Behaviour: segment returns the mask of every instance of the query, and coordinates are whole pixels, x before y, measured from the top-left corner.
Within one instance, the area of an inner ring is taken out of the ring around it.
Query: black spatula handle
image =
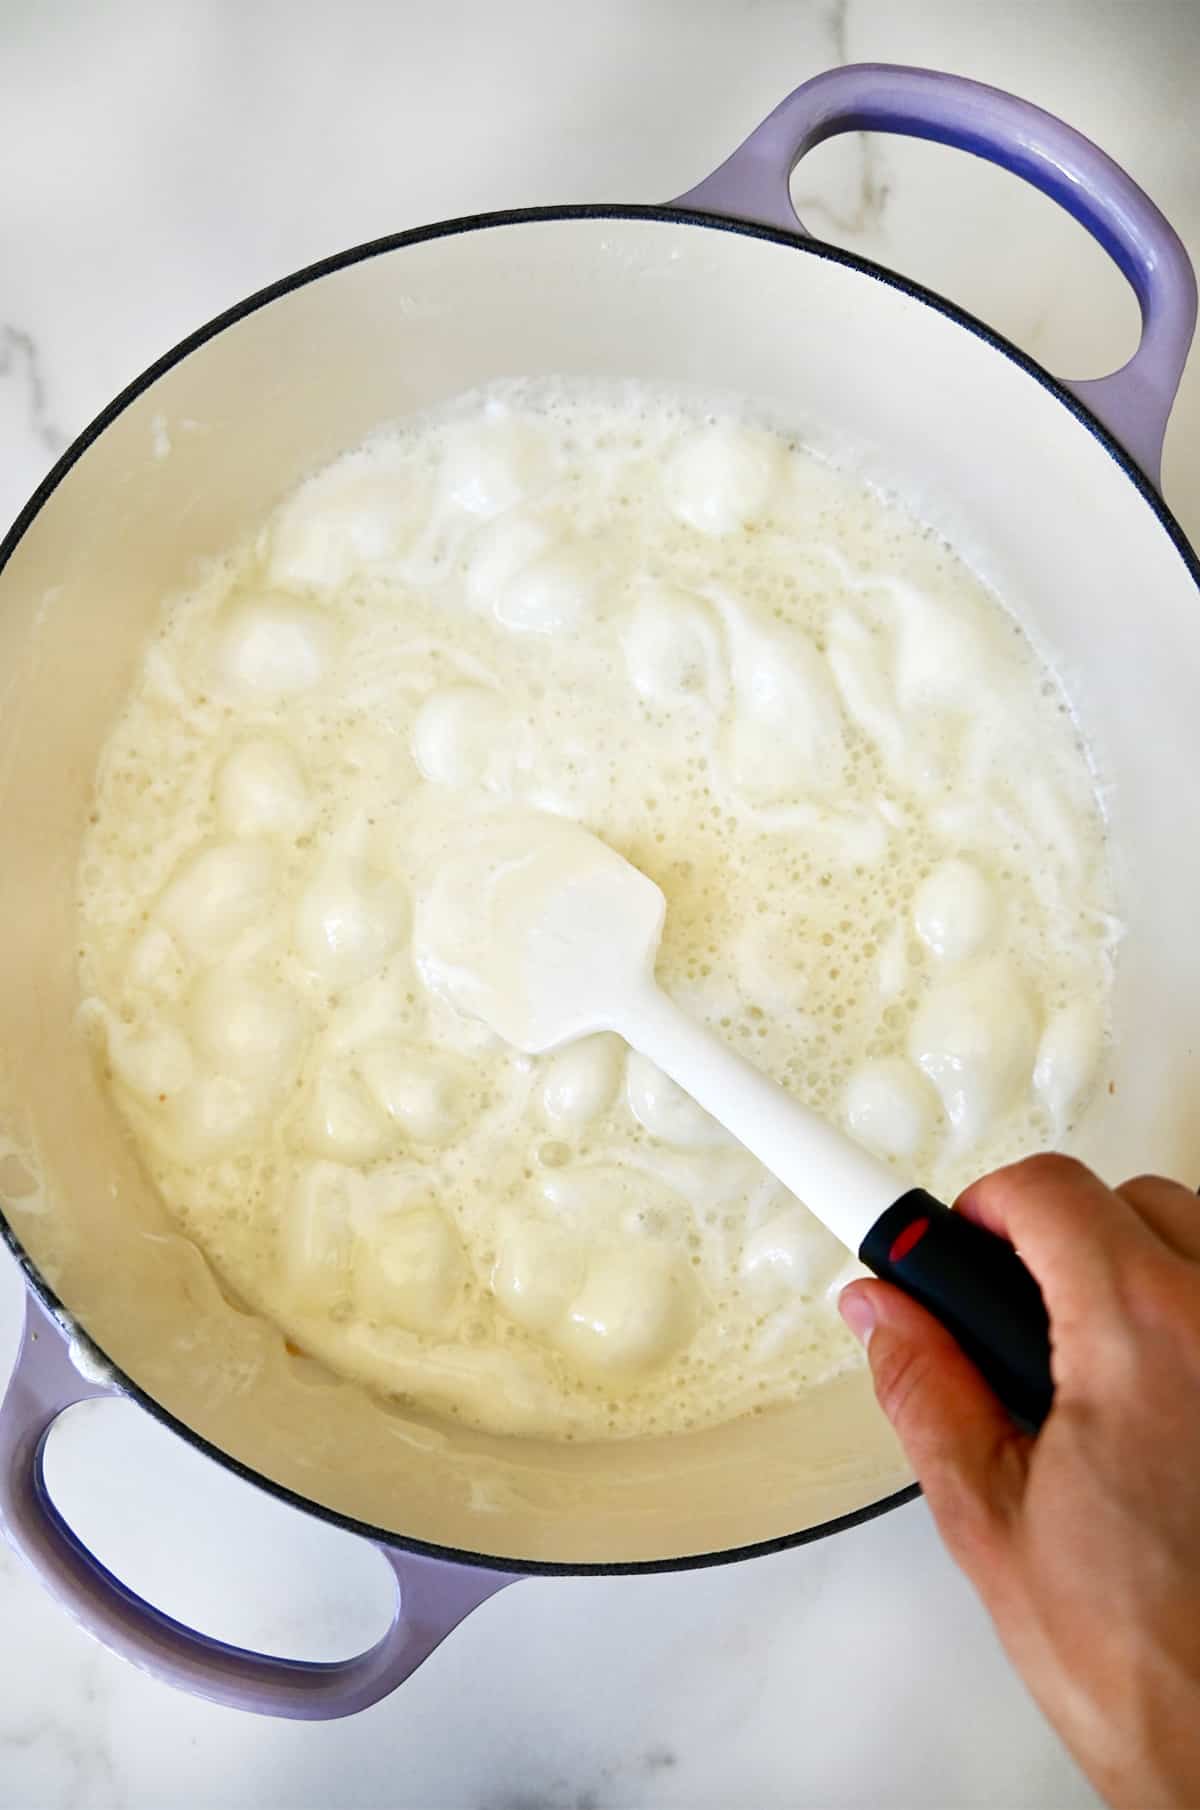
[[[1018,1422],[1034,1430],[1041,1426],[1053,1402],[1049,1320],[1039,1285],[1014,1249],[1004,1239],[955,1212],[918,1187],[905,1193],[878,1218],[859,1247],[859,1257],[878,1277],[894,1283],[929,1310],[950,1331]]]

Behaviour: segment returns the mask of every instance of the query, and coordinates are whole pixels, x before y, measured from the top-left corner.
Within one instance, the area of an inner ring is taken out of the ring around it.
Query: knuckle
[[[958,1472],[951,1468],[933,1471],[923,1479],[923,1489],[943,1540],[958,1562],[973,1576],[993,1562],[1002,1545],[1003,1530],[998,1517],[976,1491],[967,1487]]]
[[[1115,1190],[1116,1195],[1135,1207],[1143,1203],[1151,1207],[1156,1202],[1175,1197],[1190,1198],[1190,1192],[1179,1184],[1157,1175],[1149,1173],[1140,1173],[1123,1182]]]
[[[1115,1191],[1123,1197],[1146,1192],[1151,1189],[1158,1190],[1164,1183],[1164,1178],[1149,1172],[1141,1172],[1123,1181]]]
[[[1030,1205],[1065,1190],[1073,1192],[1093,1179],[1090,1171],[1077,1159],[1059,1152],[1041,1152],[993,1171],[973,1184],[966,1192],[981,1201],[993,1203],[1009,1220],[1022,1214]]]
[[[1091,1171],[1076,1158],[1059,1152],[1041,1152],[1024,1159],[1005,1172],[1023,1187],[1049,1188],[1070,1186],[1091,1178]]]
[[[1200,1334],[1200,1289],[1189,1265],[1164,1249],[1151,1247],[1132,1251],[1121,1266],[1116,1279],[1120,1306],[1136,1326],[1149,1328],[1161,1336],[1170,1332],[1191,1329]]]
[[[890,1342],[876,1355],[873,1348],[879,1343],[877,1338],[872,1341],[873,1377],[877,1398],[889,1420],[903,1433],[903,1425],[911,1416],[912,1409],[931,1373],[932,1363],[928,1354],[918,1346]]]

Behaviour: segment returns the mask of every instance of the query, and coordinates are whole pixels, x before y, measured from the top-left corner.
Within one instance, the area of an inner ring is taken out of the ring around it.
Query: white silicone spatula
[[[958,1337],[1014,1413],[1029,1424],[1040,1424],[1052,1398],[1047,1317],[1038,1286],[1010,1246],[915,1187],[899,1184],[894,1171],[793,1097],[677,1006],[656,983],[654,966],[667,908],[660,888],[602,841],[566,819],[530,811],[483,819],[465,846],[444,861],[417,917],[415,951],[425,976],[512,1045],[536,1055],[590,1033],[612,1030],[657,1064],[757,1158],[869,1267],[922,1301]]]

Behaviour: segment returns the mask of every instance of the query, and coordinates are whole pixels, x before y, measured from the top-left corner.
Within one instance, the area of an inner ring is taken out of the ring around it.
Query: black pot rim
[[[1030,375],[1081,422],[1131,481],[1172,542],[1193,582],[1200,591],[1200,561],[1170,509],[1131,457],[1087,407],[1033,359],[973,315],[930,290],[870,260],[822,241],[764,226],[667,205],[585,204],[514,209],[448,219],[379,238],[334,254],[275,281],[212,318],[154,361],[101,411],[63,453],[29,499],[0,544],[0,573],[4,570],[26,532],[74,464],[102,433],[161,376],[231,325],[287,294],[346,267],[428,240],[533,223],[597,219],[638,220],[689,226],[772,242],[800,254],[844,265],[929,307],[978,338]],[[475,1568],[532,1576],[604,1576],[663,1573],[733,1563],[807,1544],[870,1521],[916,1498],[921,1490],[916,1482],[851,1512],[777,1538],[705,1553],[637,1562],[571,1563],[509,1558],[469,1551],[405,1536],[340,1513],[259,1473],[177,1419],[95,1346],[118,1389],[176,1435],[242,1479],[298,1509],[378,1545]],[[29,1289],[61,1326],[86,1333],[40,1272],[0,1207],[0,1237],[12,1252]]]

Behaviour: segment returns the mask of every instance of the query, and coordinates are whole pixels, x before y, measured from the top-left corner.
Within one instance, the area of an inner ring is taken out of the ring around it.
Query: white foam
[[[266,1093],[276,1094],[293,1078],[308,1028],[308,1014],[293,992],[276,982],[265,983],[239,967],[221,965],[208,970],[199,978],[190,1000],[190,1019],[197,1047],[208,1062],[220,1072],[239,1077]]]
[[[171,1099],[165,1113],[144,1127],[157,1146],[159,1155],[186,1166],[204,1165],[252,1148],[262,1140],[269,1123],[255,1088],[240,1079],[218,1072],[201,1074],[177,1096]]]
[[[510,586],[554,545],[555,528],[552,523],[531,514],[503,515],[480,531],[469,548],[465,576],[465,594],[480,607],[495,612]]]
[[[351,458],[331,468],[299,491],[278,513],[267,539],[267,581],[283,590],[334,593],[362,574],[395,565],[409,549],[428,512],[428,485],[418,473],[380,469],[380,461],[357,461]],[[304,642],[294,643],[303,658]],[[313,623],[316,617],[293,619]]]
[[[408,927],[409,911],[404,893],[398,881],[369,873],[348,860],[331,860],[316,874],[296,901],[293,928],[295,950],[311,972],[336,985],[358,982],[377,972],[400,945]]]
[[[654,1137],[666,1143],[685,1148],[702,1148],[727,1145],[732,1141],[728,1133],[652,1062],[637,1052],[631,1051],[627,1060],[626,1089],[630,1110],[637,1121]]]
[[[541,1106],[550,1126],[579,1131],[602,1115],[612,1103],[618,1085],[621,1043],[609,1033],[578,1039],[547,1061],[541,1087]]]
[[[452,1066],[443,1059],[393,1040],[382,1040],[368,1047],[358,1061],[363,1081],[375,1102],[412,1142],[422,1144],[436,1144],[449,1142],[462,1126],[469,1110],[461,1081],[456,1076]]]
[[[579,1295],[586,1275],[586,1250],[580,1239],[564,1227],[543,1218],[511,1213],[502,1224],[497,1257],[489,1279],[492,1291],[507,1313],[519,1324],[534,1333],[553,1334],[563,1322],[571,1302]]]
[[[214,789],[214,802],[223,828],[232,836],[300,835],[312,825],[313,807],[300,763],[293,751],[275,737],[255,737],[236,746],[218,768]]]
[[[1102,1014],[1097,1000],[1085,997],[1073,1001],[1054,1015],[1046,1025],[1038,1045],[1033,1077],[1035,1088],[1050,1115],[1055,1136],[1059,1137],[1069,1125],[1073,1114],[1094,1078],[1097,1051],[1103,1036]]]
[[[689,1279],[655,1254],[606,1249],[593,1257],[583,1286],[557,1330],[556,1342],[585,1372],[615,1375],[655,1368],[686,1343],[693,1327],[695,1304]]]
[[[107,1031],[108,1054],[114,1075],[121,1083],[146,1100],[163,1100],[181,1092],[192,1082],[195,1066],[190,1045],[180,1030],[168,1023],[156,1022],[139,1029],[128,1027],[110,1018]]]
[[[764,511],[780,460],[780,446],[772,437],[728,422],[697,429],[685,435],[670,455],[664,483],[671,508],[683,522],[708,535],[726,535],[742,528]]]
[[[330,1158],[343,1165],[369,1165],[393,1148],[398,1140],[393,1126],[376,1105],[356,1075],[327,1065],[319,1070],[312,1085],[304,1139],[306,1147],[312,1154]]]
[[[440,784],[462,788],[478,786],[500,793],[510,790],[515,768],[520,764],[522,734],[512,712],[497,692],[479,685],[461,684],[438,689],[426,698],[415,716],[411,737],[413,756],[423,777]]]
[[[845,786],[846,748],[842,715],[828,666],[809,637],[801,631],[778,629],[766,631],[748,626],[744,620],[737,621],[734,633],[733,678],[737,703],[727,729],[727,756],[733,787],[751,803],[771,804],[833,792]]]
[[[974,1143],[1030,1087],[1037,1043],[1037,1021],[1029,994],[1011,965],[999,960],[979,966],[952,980],[938,982],[923,1001],[913,1023],[908,1043],[911,1057],[937,1088],[948,1118],[961,1144]]]
[[[778,1211],[746,1238],[741,1266],[744,1277],[760,1297],[775,1305],[788,1296],[816,1297],[827,1287],[831,1278],[845,1261],[845,1249],[797,1202]]]
[[[453,425],[447,438],[441,476],[445,491],[455,505],[471,514],[487,518],[506,511],[545,487],[552,474],[553,454],[547,439],[529,424],[493,410],[473,419]]]
[[[105,750],[81,865],[82,979],[116,1102],[172,1211],[247,1300],[333,1369],[491,1430],[586,1438],[670,1432],[785,1400],[860,1359],[836,1312],[836,1288],[856,1270],[817,1223],[660,1072],[607,1034],[527,1057],[462,1012],[446,976],[416,958],[478,912],[470,861],[443,873],[451,838],[505,866],[504,837],[534,809],[577,820],[651,876],[669,901],[658,974],[669,992],[788,1088],[941,1196],[1048,1137],[1066,1145],[1093,1092],[1107,1015],[1113,902],[1091,778],[1057,686],[1011,619],[947,548],[880,495],[728,406],[637,387],[513,385],[401,426],[315,475],[188,597],[172,600]]]
[[[269,848],[257,842],[231,842],[202,848],[184,861],[157,903],[157,914],[187,952],[198,958],[213,960],[225,954],[241,933],[260,921],[275,905],[278,868]]]
[[[913,916],[918,934],[934,954],[952,963],[960,962],[978,953],[987,942],[995,926],[996,906],[992,889],[975,864],[960,858],[952,858],[941,863],[922,883],[914,899]]]
[[[621,638],[631,681],[641,697],[662,708],[702,703],[716,709],[722,708],[728,683],[719,625],[712,609],[696,596],[664,581],[646,581],[641,585]]]
[[[603,550],[593,544],[565,542],[555,545],[521,566],[495,592],[491,606],[500,624],[516,632],[549,635],[563,631],[575,631],[601,608],[606,589],[615,583]]]
[[[183,989],[185,975],[183,958],[174,938],[160,925],[150,923],[135,939],[129,954],[125,981],[132,991],[151,1000],[172,1002],[178,999]]]
[[[451,1315],[467,1274],[460,1242],[445,1213],[431,1203],[377,1217],[358,1240],[354,1255],[355,1302],[370,1320],[397,1324],[415,1332],[437,1333]]]
[[[325,674],[332,652],[331,626],[316,610],[301,603],[264,597],[241,602],[231,610],[217,644],[215,666],[217,673],[234,689],[250,697],[275,699],[311,690]]]
[[[280,1278],[285,1300],[294,1310],[327,1313],[342,1306],[349,1295],[352,1257],[352,1214],[364,1184],[358,1171],[331,1163],[317,1163],[304,1168],[289,1191],[286,1210],[282,1220]]]
[[[847,1126],[859,1142],[881,1155],[913,1162],[929,1138],[936,1112],[936,1103],[925,1080],[903,1058],[877,1058],[854,1070],[846,1087],[844,1109]]]

